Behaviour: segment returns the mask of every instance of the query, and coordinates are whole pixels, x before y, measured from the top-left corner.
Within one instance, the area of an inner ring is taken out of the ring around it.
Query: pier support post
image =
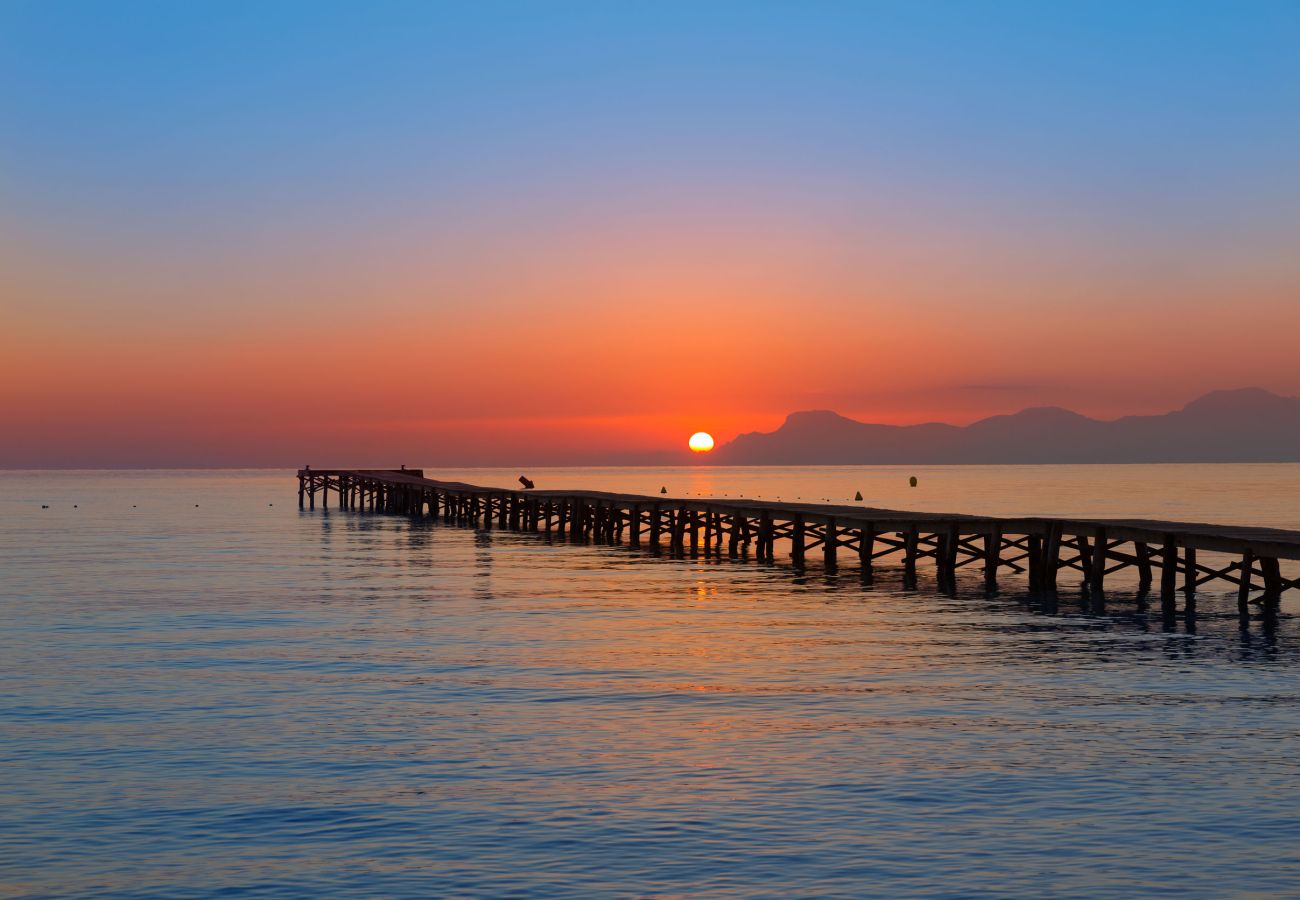
[[[1249,621],[1248,604],[1254,565],[1254,556],[1252,550],[1248,549],[1244,551],[1241,563],[1238,597],[1238,608],[1239,616],[1243,622]]]
[[[949,556],[949,546],[951,538],[947,530],[936,532],[934,536],[935,542],[936,583],[940,591],[947,591],[952,574],[948,568]]]
[[[684,508],[677,507],[672,512],[672,535],[671,542],[673,554],[684,555],[687,512]]]
[[[907,590],[915,590],[916,583],[919,534],[916,527],[912,527],[902,534],[904,541],[904,585]]]
[[[1098,527],[1095,538],[1095,545],[1092,556],[1090,569],[1088,575],[1089,588],[1093,591],[1099,593],[1104,590],[1104,580],[1105,576],[1108,545],[1107,533],[1105,527]]]
[[[791,532],[791,561],[795,568],[802,569],[805,565],[806,527],[803,514],[797,512],[793,517]]]
[[[1188,599],[1195,593],[1197,581],[1197,553],[1196,548],[1189,546],[1184,547],[1183,562],[1184,571],[1183,590]]]
[[[874,524],[860,529],[858,537],[859,541],[859,558],[861,579],[865,583],[870,583],[874,576],[874,551],[875,529]]]
[[[1040,535],[1031,534],[1026,536],[1029,587],[1031,591],[1041,591],[1046,589],[1045,565],[1048,558],[1043,546],[1044,540]]]
[[[1086,535],[1080,534],[1076,536],[1079,554],[1079,563],[1082,573],[1082,584],[1086,586],[1090,584],[1090,579],[1092,568],[1093,553],[1090,540]]]
[[[984,580],[986,588],[995,588],[997,584],[997,570],[1000,562],[1001,550],[1001,532],[999,527],[995,525],[990,532],[984,535]]]
[[[1279,561],[1275,558],[1261,557],[1259,561],[1263,576],[1264,586],[1264,592],[1263,599],[1265,603],[1272,603],[1279,600],[1283,589],[1283,581],[1281,575]]]
[[[1144,541],[1138,541],[1134,543],[1139,575],[1138,591],[1142,593],[1149,591],[1152,581],[1151,551],[1149,545]]]
[[[959,542],[959,529],[954,522],[946,528],[941,550],[942,560],[942,567],[948,589],[955,591],[956,587],[956,572]]]
[[[839,542],[836,520],[831,516],[825,525],[825,538],[823,546],[824,566],[829,573],[837,570],[837,550]]]
[[[1162,602],[1171,602],[1176,589],[1177,563],[1178,558],[1176,538],[1171,534],[1166,534],[1163,540],[1161,556],[1161,588]]]
[[[1042,579],[1042,590],[1054,592],[1058,589],[1058,579],[1060,568],[1060,552],[1063,533],[1063,524],[1058,521],[1049,525],[1043,552]]]

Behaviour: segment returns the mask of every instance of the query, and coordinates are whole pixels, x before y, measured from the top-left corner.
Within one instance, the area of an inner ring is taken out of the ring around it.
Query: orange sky
[[[609,460],[628,452],[681,450],[689,433],[704,428],[723,441],[742,431],[772,429],[792,410],[822,407],[882,422],[964,421],[1029,405],[1057,403],[1099,416],[1165,411],[1208,389],[1256,384],[1285,392],[1300,392],[1293,347],[1300,311],[1285,290],[1287,272],[1261,272],[1247,285],[1208,266],[1158,282],[1139,273],[1093,273],[1085,290],[1066,266],[1060,283],[1016,260],[951,256],[936,248],[933,266],[915,246],[820,249],[818,233],[762,234],[750,218],[730,230],[717,220],[620,233],[616,223],[592,222],[582,242],[533,238],[493,259],[489,241],[458,266],[427,263],[419,255],[323,256],[321,272],[238,266],[164,273],[86,256],[72,274],[34,255],[17,262],[25,277],[10,282],[11,324],[0,336],[7,465],[376,464],[395,461],[499,464]],[[1232,296],[1249,288],[1248,313],[1236,315]]]
[[[1295,56],[1265,25],[1230,30],[1219,19],[1176,34],[1118,11],[1133,40],[1111,31],[1102,56],[1072,32],[1080,23],[1026,10],[1020,27],[988,33],[975,21],[936,23],[900,7],[871,16],[758,12],[749,30],[699,14],[616,31],[622,44],[590,39],[611,23],[518,21],[508,36],[466,10],[461,32],[437,54],[427,44],[444,24],[416,16],[404,31],[322,16],[312,39],[270,29],[255,41],[242,21],[143,19],[118,35],[113,20],[54,21],[36,7],[7,11],[0,150],[0,466],[506,464],[615,461],[684,451],[687,435],[774,429],[790,411],[820,407],[878,422],[956,421],[1051,403],[1102,417],[1171,410],[1209,389],[1254,386],[1300,394],[1295,335],[1300,332],[1300,112]],[[1202,65],[1207,47],[1236,54],[1237,67]]]

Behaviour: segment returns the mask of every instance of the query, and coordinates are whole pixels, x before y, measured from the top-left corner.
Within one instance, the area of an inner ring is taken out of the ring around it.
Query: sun
[[[693,452],[700,453],[706,453],[714,449],[715,443],[713,437],[709,434],[705,432],[697,432],[691,436],[688,442],[688,446]]]

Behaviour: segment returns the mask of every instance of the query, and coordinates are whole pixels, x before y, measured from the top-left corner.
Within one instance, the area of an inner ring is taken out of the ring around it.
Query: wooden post
[[[941,590],[947,589],[952,574],[948,568],[950,535],[946,529],[934,533],[935,546],[936,581]]]
[[[956,572],[960,532],[956,523],[952,523],[947,528],[946,539],[944,547],[944,566],[950,588],[955,590],[956,584]]]
[[[1264,581],[1264,594],[1263,598],[1266,603],[1279,601],[1283,589],[1279,563],[1276,558],[1260,557],[1260,564]]]
[[[831,516],[825,525],[825,540],[823,546],[824,565],[827,571],[834,572],[837,568],[837,554],[838,540],[836,520]]]
[[[805,562],[805,533],[806,529],[803,513],[794,513],[793,520],[791,538],[792,545],[791,550],[791,559],[795,568],[803,569]]]
[[[1243,554],[1240,577],[1238,596],[1238,612],[1243,621],[1248,620],[1248,604],[1253,572],[1254,557],[1251,549],[1246,549]]]
[[[1176,589],[1177,561],[1177,548],[1176,539],[1173,534],[1165,534],[1163,541],[1161,560],[1162,573],[1161,584],[1162,601],[1169,597],[1171,602]]]
[[[744,516],[732,513],[728,518],[728,557],[733,558],[738,557],[742,533],[742,525],[744,521]]]
[[[1043,560],[1041,568],[1042,584],[1042,590],[1055,592],[1058,587],[1058,579],[1060,568],[1060,551],[1064,525],[1058,521],[1050,524],[1043,549]]]
[[[993,588],[997,586],[997,571],[1000,562],[1001,548],[1001,532],[999,526],[994,525],[991,532],[984,535],[984,579],[986,587]]]
[[[629,544],[633,547],[640,547],[641,543],[641,532],[642,528],[641,513],[641,506],[632,504],[629,508]]]
[[[305,478],[301,471],[298,475],[298,505],[301,510],[304,506],[305,496]]]
[[[1031,591],[1039,591],[1046,590],[1048,581],[1046,573],[1047,559],[1048,554],[1044,552],[1042,537],[1036,534],[1028,534],[1026,538],[1028,557],[1029,583]],[[1050,533],[1047,541],[1050,546]]]
[[[869,583],[873,580],[874,572],[874,562],[873,557],[874,553],[875,525],[871,524],[859,529],[859,559],[861,570],[861,577],[864,582]]]
[[[919,534],[915,525],[903,533],[904,543],[904,582],[907,589],[915,589],[917,565],[917,557]]]
[[[1151,551],[1146,541],[1136,541],[1134,545],[1139,573],[1139,591],[1144,593],[1149,591],[1152,581]]]
[[[662,529],[662,513],[659,503],[653,503],[650,508],[649,539],[652,550],[658,550],[660,544],[660,540]]]
[[[1186,595],[1191,596],[1196,591],[1197,575],[1197,553],[1194,547],[1188,546],[1184,548],[1184,585],[1183,589]]]
[[[774,548],[773,525],[769,511],[765,509],[760,514],[760,519],[758,535],[758,547],[757,556],[760,561],[772,562],[774,558]]]
[[[1096,533],[1096,542],[1091,561],[1091,565],[1088,576],[1089,588],[1094,591],[1101,592],[1104,588],[1104,581],[1106,566],[1108,543],[1107,533],[1105,527],[1098,527]]]

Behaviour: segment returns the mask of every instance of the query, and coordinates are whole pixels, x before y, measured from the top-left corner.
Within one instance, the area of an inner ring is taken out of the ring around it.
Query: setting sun
[[[691,436],[688,442],[689,447],[693,452],[700,453],[710,452],[714,447],[715,443],[713,437],[709,434],[705,432],[697,432]]]

